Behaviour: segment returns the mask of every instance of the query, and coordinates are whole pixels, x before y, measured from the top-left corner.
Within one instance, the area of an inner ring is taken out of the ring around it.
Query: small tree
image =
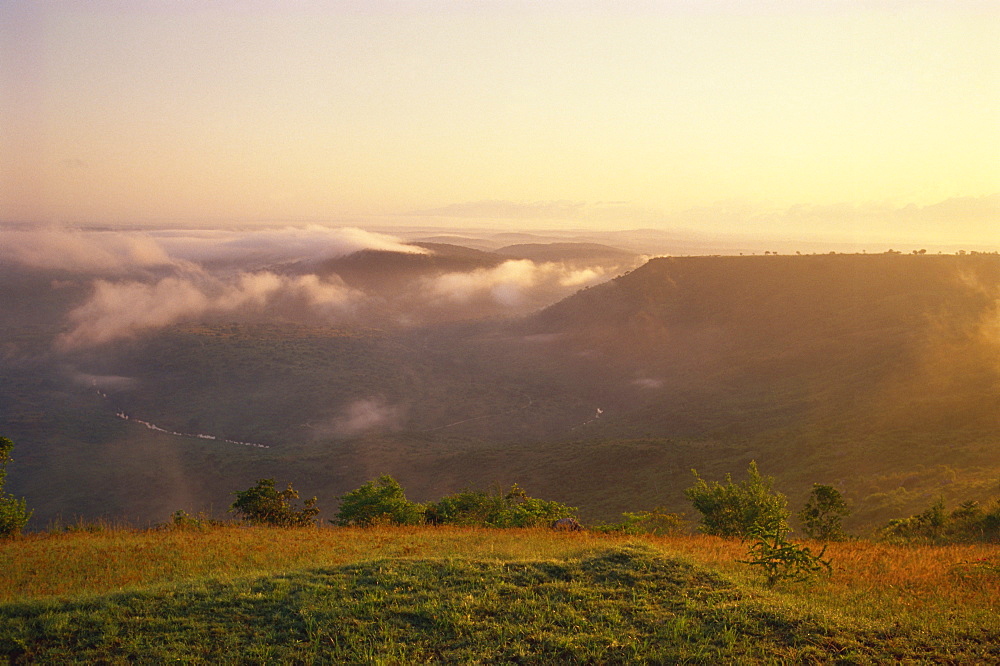
[[[943,498],[939,498],[925,511],[907,518],[890,520],[888,524],[883,530],[887,537],[912,542],[937,543],[942,540],[948,520],[948,516]]]
[[[709,483],[699,477],[695,470],[696,484],[685,491],[685,495],[702,515],[699,528],[705,533],[719,536],[745,538],[756,532],[773,532],[780,529],[786,531],[788,518],[787,499],[784,495],[772,489],[773,479],[760,475],[755,461],[751,461],[748,468],[748,478],[740,483],[733,482],[731,476],[727,473],[725,485],[715,482]]]
[[[825,544],[819,553],[815,554],[808,547],[795,544],[787,540],[785,529],[780,528],[767,531],[756,531],[751,535],[754,540],[748,551],[749,559],[741,562],[760,568],[764,573],[767,585],[772,586],[781,581],[805,581],[825,571],[828,575],[832,572],[831,561],[822,559],[826,549]]]
[[[291,484],[283,491],[276,491],[274,479],[260,479],[254,487],[234,493],[237,498],[229,510],[241,515],[242,519],[254,525],[267,525],[283,527],[303,527],[313,525],[319,510],[316,506],[316,497],[305,500],[301,509],[293,509],[291,501],[299,498],[298,492],[293,489]]]
[[[28,521],[32,512],[28,510],[24,499],[18,499],[3,491],[6,478],[6,465],[14,459],[9,456],[14,446],[12,441],[5,437],[0,437],[0,538],[6,538],[15,536],[21,533]]]
[[[388,524],[407,525],[418,524],[424,520],[424,506],[406,499],[403,487],[390,475],[383,475],[376,480],[368,482],[359,488],[340,497],[341,503],[336,520],[330,522],[343,526],[367,526],[379,524]]]
[[[833,541],[842,540],[846,537],[841,524],[842,519],[850,514],[850,509],[839,491],[832,486],[820,484],[814,484],[810,496],[798,517],[802,524],[803,531],[811,538],[826,541]]]

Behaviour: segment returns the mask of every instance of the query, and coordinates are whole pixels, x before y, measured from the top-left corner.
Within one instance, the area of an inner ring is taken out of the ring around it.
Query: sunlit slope
[[[555,304],[531,320],[529,330],[549,354],[583,375],[592,368],[595,390],[607,385],[606,398],[638,428],[703,434],[714,429],[752,431],[769,424],[802,420],[840,427],[857,418],[859,428],[997,427],[1000,402],[997,386],[1000,352],[996,298],[1000,295],[1000,257],[993,255],[964,256],[824,255],[656,259],[639,270]],[[605,423],[616,417],[605,408]],[[642,410],[645,403],[658,411]]]

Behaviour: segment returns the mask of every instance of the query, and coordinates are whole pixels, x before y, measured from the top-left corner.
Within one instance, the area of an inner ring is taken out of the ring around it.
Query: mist
[[[0,228],[0,261],[35,268],[103,275],[119,275],[143,269],[177,266],[177,262],[157,240],[144,233],[87,231],[52,228],[21,230]]]
[[[557,298],[572,289],[597,283],[605,277],[605,269],[598,267],[575,269],[564,264],[551,262],[539,263],[525,259],[507,261],[493,268],[451,273],[424,280],[423,285],[424,292],[432,302],[470,303],[477,300],[488,299],[497,304],[514,307],[546,297]]]
[[[374,431],[390,431],[399,429],[403,424],[406,414],[406,408],[399,404],[391,404],[381,397],[370,397],[353,401],[343,407],[336,416],[321,425],[312,427],[314,435],[320,437],[350,438]]]
[[[56,337],[55,350],[67,352],[140,337],[169,326],[202,320],[279,321],[328,326],[408,326],[434,321],[524,315],[633,267],[634,263],[576,260],[571,262],[505,258],[487,253],[458,263],[437,251],[455,246],[422,246],[390,235],[351,228],[312,226],[239,230],[226,229],[90,230],[51,228],[28,230],[0,230],[0,258],[11,265],[58,273],[51,283],[53,290],[66,285],[84,286],[83,297],[62,313],[63,331]],[[378,274],[396,281],[391,286],[357,279],[351,285],[338,273],[348,266],[337,262],[353,256],[352,269],[378,260]],[[413,264],[392,257],[425,257],[426,261]]]
[[[199,231],[171,230],[154,232],[150,235],[170,256],[208,266],[223,264],[234,264],[245,268],[257,265],[318,261],[347,255],[363,250],[373,250],[411,254],[425,254],[427,250],[386,234],[375,233],[356,228],[337,228],[312,225],[305,227],[286,227],[278,229],[262,229],[247,231],[225,230],[203,230]]]

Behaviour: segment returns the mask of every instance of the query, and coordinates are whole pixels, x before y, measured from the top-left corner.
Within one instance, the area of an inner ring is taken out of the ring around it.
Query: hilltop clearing
[[[996,578],[987,567],[963,567],[962,561],[998,555],[996,548],[896,549],[860,544],[839,544],[833,554],[835,575],[812,586],[794,585],[768,590],[739,563],[740,543],[707,537],[630,540],[543,531],[422,528],[301,530],[218,528],[205,532],[98,532],[38,537],[0,544],[3,553],[17,552],[16,566],[0,572],[0,653],[12,662],[65,660],[118,661],[183,659],[197,663],[221,660],[341,662],[380,661],[602,662],[613,663],[813,661],[989,662],[1000,657]]]

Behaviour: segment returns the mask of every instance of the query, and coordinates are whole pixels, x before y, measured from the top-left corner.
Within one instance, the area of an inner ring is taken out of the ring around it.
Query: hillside
[[[216,318],[165,327],[115,344],[55,354],[50,345],[65,325],[59,315],[84,290],[61,274],[58,290],[52,274],[16,272],[32,299],[13,297],[4,320],[0,429],[18,445],[8,489],[29,499],[38,527],[59,515],[108,516],[159,522],[176,509],[225,511],[235,491],[264,476],[291,480],[330,513],[338,496],[383,473],[394,474],[420,501],[462,489],[518,482],[534,493],[579,506],[586,520],[612,520],[621,511],[661,505],[675,511],[690,511],[683,495],[694,467],[709,479],[740,473],[753,458],[796,503],[815,482],[837,484],[855,505],[854,530],[922,510],[941,494],[949,503],[993,497],[1000,464],[1000,396],[995,323],[1000,260],[997,256],[820,255],[664,258],[571,296],[526,318],[380,327]],[[114,416],[121,412],[171,431],[217,438],[175,437]],[[225,443],[223,439],[267,445],[266,449]]]
[[[420,243],[416,245],[427,250],[427,254],[418,254],[373,250],[364,250],[350,254],[344,257],[323,262],[318,268],[319,274],[335,274],[351,286],[375,290],[396,289],[415,279],[431,277],[451,272],[464,272],[495,267],[505,259],[493,253],[445,243]]]
[[[832,577],[769,588],[743,563],[744,545],[712,537],[632,538],[556,533],[550,530],[491,530],[472,528],[267,529],[232,526],[183,530],[74,532],[0,542],[0,557],[14,565],[0,569],[0,658],[12,663],[172,661],[203,663],[246,661],[330,663],[456,661],[559,663],[758,663],[762,661],[954,663],[989,663],[999,658],[997,546],[898,548],[861,543],[833,544],[828,553],[835,567]]]

